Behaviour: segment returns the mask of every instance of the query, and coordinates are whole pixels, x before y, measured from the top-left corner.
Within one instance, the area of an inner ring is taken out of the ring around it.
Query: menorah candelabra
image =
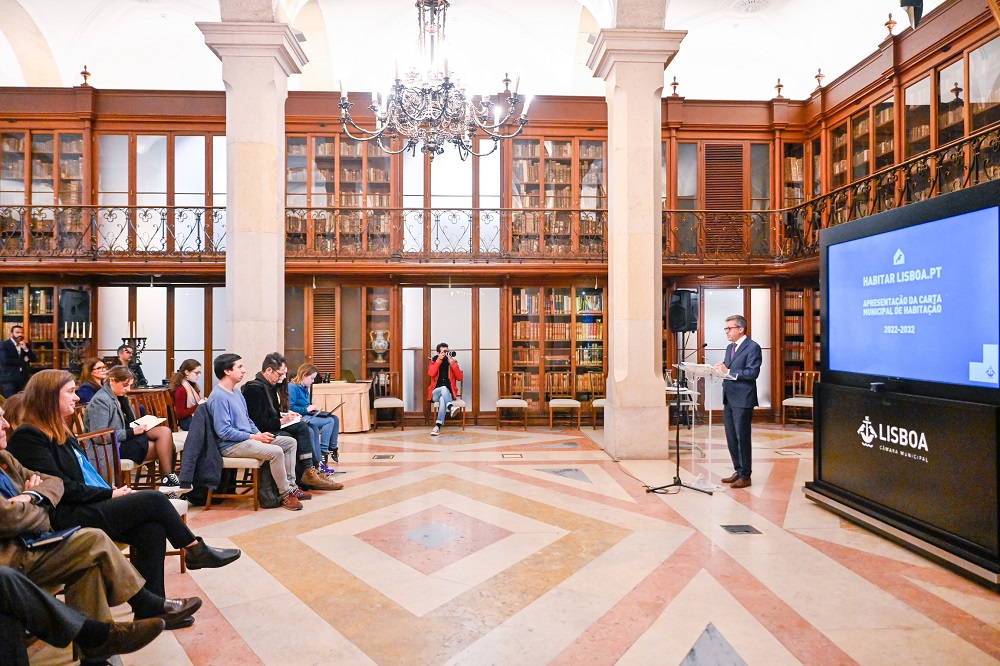
[[[134,335],[130,337],[123,337],[122,340],[123,345],[133,348],[134,353],[132,359],[132,364],[137,365],[141,365],[140,355],[145,348],[147,340],[147,338]]]
[[[92,339],[92,324],[85,322],[64,322],[63,343],[66,349],[70,352],[69,371],[76,376],[79,376],[83,368],[84,350],[88,348]]]

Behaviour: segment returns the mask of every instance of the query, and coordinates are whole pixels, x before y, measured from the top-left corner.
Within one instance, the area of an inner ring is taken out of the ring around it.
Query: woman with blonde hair
[[[300,365],[295,376],[289,384],[289,409],[302,415],[302,421],[312,428],[314,456],[319,463],[319,471],[327,475],[333,472],[326,466],[327,454],[333,464],[339,463],[338,441],[340,421],[336,415],[321,412],[310,400],[310,388],[318,373],[318,368],[310,362]]]
[[[174,448],[172,434],[167,426],[159,425],[148,428],[142,425],[132,426],[136,418],[126,395],[135,382],[135,375],[126,366],[115,366],[108,370],[105,383],[88,404],[84,416],[85,426],[88,432],[110,428],[115,430],[118,438],[120,458],[132,460],[137,466],[157,458],[162,474],[162,486],[172,488],[179,488],[180,482],[173,470]]]
[[[78,402],[73,375],[62,370],[43,370],[32,376],[26,386],[22,419],[9,441],[8,451],[26,468],[62,479],[64,488],[63,498],[50,512],[52,528],[56,530],[74,526],[93,527],[103,530],[111,539],[129,544],[132,563],[146,581],[146,589],[164,598],[164,562],[167,540],[175,548],[184,550],[188,569],[221,567],[237,559],[241,553],[238,549],[211,548],[190,531],[165,495],[155,490],[134,491],[126,486],[110,487],[88,461],[66,423]],[[191,625],[195,608],[172,625],[168,620],[167,629],[174,629]]]
[[[77,389],[77,393],[80,398],[80,404],[87,404],[101,388],[108,372],[108,367],[101,358],[94,357],[88,359],[84,362],[80,377],[80,381]]]
[[[182,430],[187,431],[198,405],[204,403],[207,399],[203,397],[197,382],[202,373],[202,365],[196,359],[185,359],[169,382],[169,389],[173,397],[174,409],[178,422],[178,427]]]

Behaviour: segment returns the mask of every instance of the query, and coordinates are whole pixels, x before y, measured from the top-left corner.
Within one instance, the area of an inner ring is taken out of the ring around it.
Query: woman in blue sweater
[[[339,462],[338,440],[340,424],[339,418],[335,415],[319,415],[319,409],[310,402],[310,387],[313,383],[318,373],[318,368],[309,362],[299,366],[296,375],[289,384],[289,409],[302,415],[302,421],[310,426],[313,431],[314,449],[318,441],[321,456],[317,455],[320,464],[319,469],[323,474],[332,473],[325,464],[328,453],[331,461],[335,464]]]

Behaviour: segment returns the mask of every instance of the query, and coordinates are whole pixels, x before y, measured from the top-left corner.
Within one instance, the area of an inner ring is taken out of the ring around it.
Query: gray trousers
[[[29,631],[42,640],[57,647],[64,647],[72,642],[81,629],[86,618],[82,613],[60,602],[51,594],[40,588],[21,572],[6,566],[0,566],[0,664],[14,664],[18,666],[28,666],[29,662],[25,642],[25,630]]]
[[[283,497],[296,487],[295,475],[297,442],[294,438],[287,436],[277,436],[271,444],[267,444],[251,439],[233,445],[222,450],[222,457],[251,458],[268,462],[279,493]]]

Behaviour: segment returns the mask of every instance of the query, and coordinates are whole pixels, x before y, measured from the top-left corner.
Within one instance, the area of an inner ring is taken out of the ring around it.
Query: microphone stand
[[[673,487],[692,489],[709,495],[713,495],[713,491],[684,483],[680,477],[680,446],[681,382],[681,371],[678,367],[678,381],[676,389],[676,401],[675,444],[675,477],[671,483],[655,487],[648,487],[645,492],[650,493],[656,492],[662,494],[666,494],[666,490]],[[682,333],[681,338],[681,353],[680,358],[685,359],[685,337]]]

